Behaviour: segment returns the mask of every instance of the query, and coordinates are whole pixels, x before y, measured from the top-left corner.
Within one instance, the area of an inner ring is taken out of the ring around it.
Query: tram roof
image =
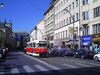
[[[32,43],[34,42],[39,43],[39,41],[48,41],[46,40],[35,40],[33,41],[27,42],[27,44]]]

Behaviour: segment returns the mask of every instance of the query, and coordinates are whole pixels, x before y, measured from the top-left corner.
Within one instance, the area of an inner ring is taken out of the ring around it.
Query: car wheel
[[[43,55],[44,54],[39,54],[40,59]]]
[[[93,59],[96,61],[98,61],[99,60],[97,56]]]

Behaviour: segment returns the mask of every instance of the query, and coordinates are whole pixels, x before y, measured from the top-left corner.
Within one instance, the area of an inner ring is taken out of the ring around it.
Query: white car
[[[96,54],[95,54],[93,58],[94,58],[95,61],[100,61],[100,53]]]

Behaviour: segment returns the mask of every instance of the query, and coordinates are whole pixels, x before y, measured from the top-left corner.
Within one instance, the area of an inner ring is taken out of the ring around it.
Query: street
[[[37,75],[55,75],[55,74],[59,75],[63,74],[61,75],[100,75],[100,62],[95,62],[94,60],[86,59],[82,59],[70,57],[53,57],[43,58],[35,57],[27,55],[23,52],[9,52],[9,53],[6,59],[2,61],[0,59],[0,75],[4,75],[4,74],[6,75],[13,74],[11,75],[15,74],[13,75],[17,74],[15,75],[23,74],[21,75],[25,74],[25,75],[29,74],[30,75],[30,74],[34,75],[32,74]]]

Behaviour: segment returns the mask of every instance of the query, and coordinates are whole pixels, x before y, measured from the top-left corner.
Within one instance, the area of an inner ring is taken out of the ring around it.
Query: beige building
[[[81,25],[83,29],[83,34],[81,35],[88,35],[100,33],[100,0],[81,0],[80,7],[80,13],[81,11],[80,19]]]
[[[47,10],[44,14],[44,18],[45,32],[45,38],[48,42],[49,41],[50,44],[53,45],[54,35],[54,6],[52,1],[51,4]]]
[[[92,39],[89,40],[92,40],[90,44],[87,44],[87,47],[91,47],[90,46],[94,47],[96,45],[100,47],[100,0],[81,0],[80,7],[80,24],[82,25],[80,25],[82,28],[81,34],[84,38],[84,36],[90,36],[88,35],[92,36]]]

